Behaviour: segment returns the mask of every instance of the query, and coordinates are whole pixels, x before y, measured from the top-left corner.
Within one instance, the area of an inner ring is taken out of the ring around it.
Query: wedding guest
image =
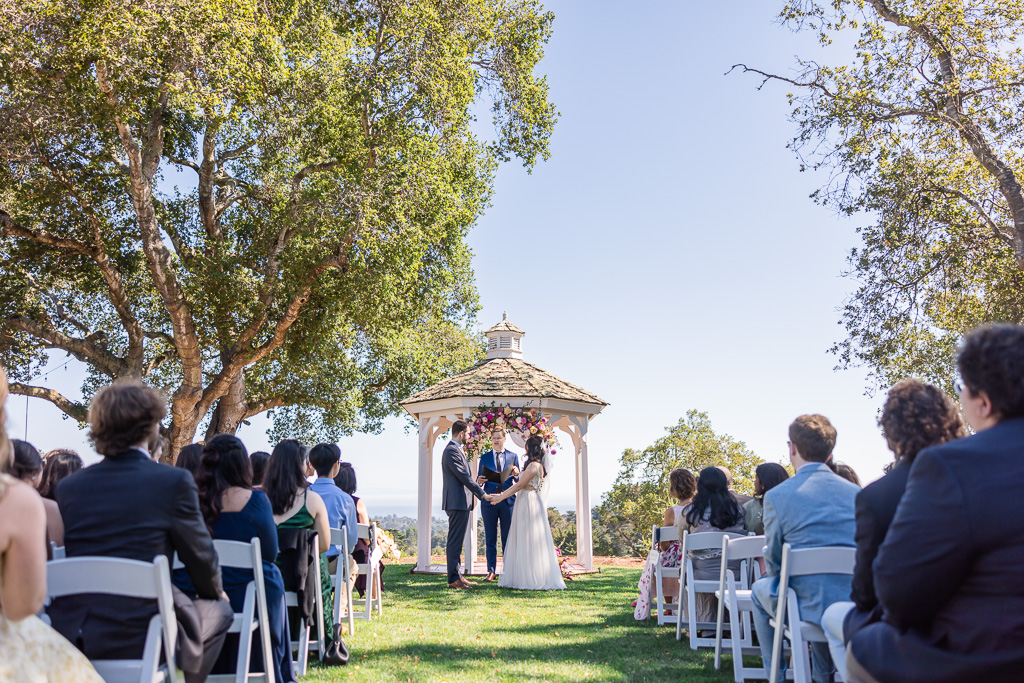
[[[202,443],[194,443],[184,447],[180,452],[174,464],[178,468],[184,469],[195,475],[199,468],[204,446]]]
[[[253,486],[258,489],[262,486],[267,462],[270,456],[269,452],[257,451],[250,454],[250,460],[253,472]]]
[[[56,488],[58,483],[68,476],[82,469],[83,463],[80,457],[72,451],[60,450],[48,453],[44,460],[43,472],[39,487],[46,513],[48,539],[58,546],[64,546],[64,528],[56,498]]]
[[[340,489],[349,495],[354,502],[357,524],[369,525],[370,521],[365,504],[360,497],[355,496],[357,484],[355,471],[350,463],[342,462],[334,481]],[[352,553],[355,562],[359,564],[366,564],[370,554],[370,550],[365,539],[358,539]],[[365,575],[359,575],[354,578],[354,586],[361,596],[365,596],[365,589],[367,579]],[[381,560],[383,553],[378,546],[374,552],[373,560]],[[385,569],[384,563],[380,561],[381,587],[383,587],[383,576]]]
[[[763,463],[755,469],[754,497],[743,506],[744,516],[744,527],[749,532],[759,535],[764,534],[763,513],[763,498],[766,493],[789,478],[789,472],[779,463]]]
[[[349,549],[355,549],[358,539],[357,507],[350,494],[338,487],[335,481],[341,466],[341,449],[335,444],[320,443],[310,450],[310,462],[318,476],[309,489],[315,492],[323,499],[331,528],[345,530]],[[327,552],[329,573],[334,574],[340,551],[340,546],[332,546]]]
[[[872,566],[880,546],[885,537],[904,492],[911,467],[919,452],[926,448],[964,437],[967,433],[958,408],[946,394],[936,387],[914,379],[905,379],[890,389],[879,422],[889,447],[895,455],[895,465],[886,475],[864,488],[856,497],[856,560],[849,602],[838,602],[827,608],[822,618],[822,626],[828,639],[833,660],[843,679],[849,680],[845,662],[846,642],[861,628],[882,618],[882,609],[875,591]]]
[[[828,419],[821,415],[801,415],[789,427],[789,457],[796,474],[774,487],[763,497],[763,517],[765,533],[765,560],[767,575],[752,584],[753,617],[766,678],[772,663],[774,628],[769,621],[775,617],[783,545],[789,543],[793,549],[828,546],[852,546],[854,542],[854,500],[859,488],[834,474],[826,463],[831,457],[836,441],[836,431]],[[789,584],[796,593],[802,620],[820,625],[822,613],[829,605],[845,599],[850,589],[850,576],[838,574],[795,576]],[[833,668],[827,643],[811,643],[812,677],[815,683],[825,683],[830,680]],[[785,681],[785,657],[780,655],[779,681]]]
[[[270,502],[263,492],[253,490],[251,482],[251,464],[243,443],[233,435],[219,434],[205,444],[197,476],[200,510],[213,538],[249,543],[253,537],[259,538],[263,562],[263,574],[266,593],[275,681],[295,681],[283,581],[275,562],[278,552],[278,537]],[[222,568],[223,586],[236,613],[243,610],[247,586],[253,579],[252,569]],[[216,670],[234,671],[238,645],[222,651]],[[253,664],[250,670],[262,671],[262,649],[255,647]]]
[[[1024,515],[1020,514],[1021,493],[1024,489],[1024,326],[998,324],[981,327],[965,337],[958,355],[960,405],[974,435],[921,449],[909,471],[906,488],[873,564],[874,588],[885,618],[854,633],[847,647],[847,665],[851,681],[895,681],[940,683],[957,681],[1018,682],[1024,669],[1024,584],[1019,576],[1024,562]]]
[[[22,481],[28,484],[33,488],[38,488],[42,476],[43,466],[43,460],[38,450],[30,443],[17,439],[11,439],[14,455],[12,469],[12,474]]]
[[[67,558],[86,556],[117,557],[149,562],[161,554],[171,563],[176,553],[184,565],[198,596],[192,600],[175,587],[173,596],[178,607],[180,655],[177,661],[188,682],[206,680],[217,659],[234,616],[224,595],[216,552],[200,511],[196,483],[189,472],[152,462],[146,449],[167,412],[162,395],[138,381],[120,381],[96,392],[89,409],[90,438],[103,460],[64,479],[57,485],[57,498],[65,528],[65,547]],[[80,647],[90,659],[140,659],[151,617],[157,612],[154,601],[114,596],[75,595],[55,599],[47,611],[55,628]]]
[[[79,454],[74,450],[62,448],[57,448],[59,449],[54,449],[47,452],[42,456],[44,461],[48,461],[52,457],[59,454],[69,454],[80,458]]]
[[[324,608],[324,634],[333,634],[332,595],[332,591],[326,556],[330,546],[330,525],[326,506],[322,498],[315,491],[310,491],[306,476],[309,464],[303,454],[303,448],[297,440],[286,439],[275,446],[267,463],[263,489],[271,504],[277,529],[304,529],[315,530],[318,535],[318,549],[320,560],[321,588]]]
[[[721,465],[716,467],[726,476],[728,484],[728,489],[730,493],[741,507],[751,500],[751,496],[736,492],[733,488],[733,476],[730,469],[727,467]]]
[[[697,479],[687,468],[676,468],[669,473],[669,494],[677,503],[665,509],[663,526],[667,527],[675,525],[683,510],[692,501],[697,489]],[[634,618],[638,620],[648,619],[650,612],[651,586],[656,577],[655,568],[652,564],[643,569],[640,584],[640,595],[632,605],[635,609]],[[678,541],[664,541],[659,544],[659,551],[653,559],[666,568],[678,568],[680,564],[680,546]],[[666,577],[661,588],[667,603],[672,604],[679,591],[679,582],[677,578]],[[673,611],[667,606],[666,614],[671,615]]]
[[[6,375],[0,368],[0,654],[0,681],[59,681],[73,683],[103,683],[84,655],[36,616],[42,610],[46,595],[45,512],[39,496],[30,486],[9,474],[12,467],[12,446],[6,432],[6,413],[4,407],[8,394]]]
[[[168,442],[163,436],[158,434],[149,442],[148,449],[151,459],[156,462],[161,462],[165,450]]]
[[[830,460],[828,464],[835,474],[855,485],[859,488],[862,488],[860,480],[858,476],[851,466],[841,462]]]
[[[742,509],[728,486],[728,479],[721,467],[705,467],[698,476],[696,492],[691,503],[683,509],[674,522],[680,537],[685,532],[692,534],[710,531],[719,531],[744,534],[743,525],[744,517]],[[694,568],[693,576],[697,579],[718,579],[720,575],[721,550],[707,549],[687,552]],[[717,618],[717,600],[713,594],[697,594],[696,615],[697,622],[715,622]],[[733,566],[730,562],[730,568],[738,572],[739,562]],[[681,607],[684,600],[680,599]]]

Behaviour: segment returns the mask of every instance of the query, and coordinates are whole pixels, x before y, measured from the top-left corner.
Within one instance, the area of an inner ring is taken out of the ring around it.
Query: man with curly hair
[[[906,488],[873,564],[874,589],[885,618],[856,631],[847,647],[846,660],[850,681],[950,682],[981,681],[988,683],[1020,681],[1024,667],[1024,530],[1020,496],[1024,488],[1024,327],[1000,324],[981,327],[965,338],[956,363],[962,379],[957,382],[963,414],[976,434],[921,450],[909,471]]]

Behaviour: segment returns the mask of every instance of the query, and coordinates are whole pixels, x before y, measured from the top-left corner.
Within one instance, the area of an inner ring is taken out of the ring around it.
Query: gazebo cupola
[[[507,313],[504,313],[502,321],[492,327],[485,332],[487,339],[487,359],[504,358],[522,358],[522,338],[526,333],[508,320]]]

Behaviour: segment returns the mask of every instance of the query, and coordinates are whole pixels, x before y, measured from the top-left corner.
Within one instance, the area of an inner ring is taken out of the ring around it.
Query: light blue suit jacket
[[[765,562],[772,585],[772,595],[777,596],[783,544],[788,543],[795,549],[826,546],[855,546],[855,498],[860,488],[836,475],[823,463],[809,463],[800,468],[795,475],[769,491],[764,497],[763,517],[766,540]],[[811,575],[793,578],[790,583],[799,598],[801,619],[818,624],[825,608],[837,601],[850,600],[851,575]]]

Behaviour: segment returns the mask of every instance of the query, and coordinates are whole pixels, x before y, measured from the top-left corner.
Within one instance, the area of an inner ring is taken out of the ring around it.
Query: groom
[[[448,584],[450,588],[468,589],[475,584],[464,579],[460,574],[459,569],[466,532],[470,518],[470,513],[475,503],[469,494],[481,499],[485,496],[484,490],[474,479],[466,456],[462,448],[465,444],[468,436],[467,424],[460,419],[451,426],[452,438],[443,451],[442,462],[443,482],[442,505],[449,518],[449,527],[446,551]],[[471,563],[476,558],[470,558]]]
[[[478,467],[478,480],[487,494],[499,494],[510,488],[516,483],[519,474],[518,457],[515,453],[505,450],[506,433],[503,428],[495,428],[490,435],[492,450],[482,455]],[[492,581],[496,578],[497,542],[498,527],[500,522],[503,554],[507,543],[515,499],[514,495],[503,501],[493,504],[485,500],[481,504],[481,511],[485,532],[487,569],[488,573],[484,581]],[[509,465],[513,467],[510,478],[501,483],[487,482],[483,474],[483,466],[500,473]]]

